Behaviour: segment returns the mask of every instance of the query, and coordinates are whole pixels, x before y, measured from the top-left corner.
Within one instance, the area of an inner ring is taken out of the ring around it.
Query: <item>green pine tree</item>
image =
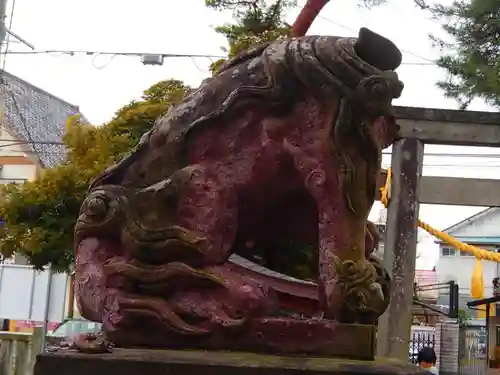
[[[420,7],[430,11],[436,19],[441,21],[444,29],[451,38],[450,42],[439,38],[431,37],[435,44],[443,50],[443,56],[436,62],[449,73],[449,78],[438,83],[438,86],[444,90],[446,96],[457,100],[464,110],[474,98],[481,98],[491,105],[500,108],[500,4],[498,0],[464,0],[454,1],[451,6],[434,5],[430,6],[422,0],[416,0]]]

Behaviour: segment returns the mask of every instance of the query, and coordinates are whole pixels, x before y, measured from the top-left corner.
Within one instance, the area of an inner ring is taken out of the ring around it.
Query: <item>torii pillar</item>
[[[385,313],[380,317],[377,338],[377,355],[408,361],[408,351],[412,318],[413,287],[415,275],[416,252],[419,208],[419,182],[422,172],[424,146],[422,142],[416,139],[403,139],[393,144],[391,165],[392,171],[392,178],[390,198],[387,214],[386,235],[384,247],[384,265],[392,276],[390,305]]]

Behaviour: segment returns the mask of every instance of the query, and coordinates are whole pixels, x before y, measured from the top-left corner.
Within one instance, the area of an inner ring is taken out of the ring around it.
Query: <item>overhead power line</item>
[[[227,56],[210,54],[186,54],[166,52],[155,53],[137,52],[126,52],[120,51],[116,52],[110,51],[73,50],[35,50],[30,44],[31,51],[5,51],[4,56],[8,54],[13,55],[29,55],[52,54],[60,54],[72,56],[80,54],[97,57],[98,56],[106,56],[104,55],[115,57],[120,56],[142,57],[144,65],[163,65],[163,58],[204,58],[213,59],[227,58]],[[425,61],[426,62],[403,62],[402,65],[425,66],[433,66],[437,65],[436,61],[422,56],[411,51],[401,49],[403,52],[411,55]],[[326,17],[319,15],[318,18],[336,25],[349,31],[357,34],[358,31],[354,29],[332,20]],[[193,60],[194,65],[200,70],[194,60]],[[109,62],[101,67],[102,68],[108,65]],[[13,9],[15,5],[15,0],[14,0]]]
[[[402,52],[405,53],[409,54],[415,57],[423,60],[427,62],[423,63],[425,62],[417,63],[409,63],[403,62],[402,65],[437,65],[435,60],[428,58],[422,56],[411,51],[401,49]],[[343,28],[353,33],[358,33],[358,31],[354,30],[354,29],[337,22],[323,16],[319,15],[318,18],[342,28]]]
[[[118,56],[129,57],[140,57],[142,58],[152,56],[152,57],[171,58],[198,58],[217,59],[226,58],[228,56],[207,54],[188,54],[166,53],[152,53],[130,52],[103,52],[93,51],[71,50],[40,50],[36,51],[8,51],[3,54],[8,55],[53,55],[57,54],[71,56],[79,55],[94,56],[109,56],[114,57]],[[403,52],[411,54],[416,57],[426,60],[428,62],[402,62],[402,65],[425,66],[435,66],[438,64],[434,61],[407,51],[402,50]],[[153,64],[157,66],[161,64]]]
[[[64,146],[64,142],[54,141],[18,141],[10,139],[0,139],[0,142],[9,142],[11,143],[4,144],[0,144],[0,148],[9,147],[20,145],[24,145],[29,144],[34,145],[32,144],[43,145],[59,145]]]
[[[161,65],[164,58],[200,58],[217,59],[226,58],[228,56],[211,54],[199,54],[191,53],[187,54],[166,52],[134,52],[112,51],[73,50],[48,50],[14,51],[6,51],[5,54],[16,55],[34,55],[47,54],[51,55],[58,54],[72,56],[81,54],[89,56],[110,56],[114,57],[118,56],[133,57],[141,57],[146,65]],[[402,65],[425,66],[436,66],[437,64],[435,60],[423,56],[408,50],[401,49],[402,52],[413,56],[419,59],[423,60],[423,62],[403,62]],[[318,18],[345,29],[353,33],[358,33],[354,29],[332,20],[323,16],[318,16]],[[145,63],[144,59],[149,57],[161,59],[149,64]]]
[[[472,168],[485,170],[483,169],[499,168],[500,166],[498,162],[490,164],[480,163],[482,164],[474,163],[464,164],[454,163],[424,162],[423,166],[427,168],[461,168],[468,169]],[[500,159],[500,154],[471,154],[437,153],[425,153],[423,157],[454,158],[470,158],[493,159]],[[0,139],[0,142],[11,142],[7,144],[0,144],[0,148],[19,145],[27,144],[50,145],[57,145],[64,146],[64,143],[55,141],[13,141],[9,139]],[[66,151],[50,150],[45,150],[39,149],[38,151],[28,150],[21,150],[18,152],[27,153],[46,153],[62,155],[66,155]],[[385,152],[382,154],[390,156],[391,152]],[[387,163],[383,163],[384,168],[390,165]]]
[[[162,58],[204,58],[213,59],[227,58],[227,56],[210,54],[185,54],[165,52],[145,53],[147,52],[125,52],[119,51],[115,52],[107,51],[77,50],[34,50],[32,51],[8,51],[7,54],[18,55],[28,55],[51,54],[60,54],[72,56],[79,54],[83,54],[89,56],[121,56],[138,57],[157,56]],[[436,66],[437,64],[435,60],[427,58],[408,50],[400,49],[404,53],[409,54],[426,62],[403,62],[402,65],[427,66]],[[353,33],[358,33],[354,29],[332,20],[323,16],[318,16],[318,18],[345,29]]]
[[[500,159],[500,154],[481,154],[469,153],[465,154],[461,153],[454,153],[428,152],[424,153],[424,157],[439,157],[446,158],[450,157],[455,158],[473,158],[490,159],[488,158],[496,159]],[[59,141],[20,141],[9,139],[1,139],[0,137],[0,142],[11,142],[4,144],[0,144],[0,148],[26,144],[54,145],[66,146],[63,142]],[[382,154],[385,155],[390,156],[393,154],[389,151],[383,151]]]
[[[91,56],[96,55],[121,56],[132,56],[136,57],[149,56],[161,56],[165,58],[210,58],[227,58],[227,56],[220,55],[206,54],[191,54],[169,53],[156,53],[134,52],[113,52],[107,51],[99,52],[101,51],[78,50],[36,50],[32,51],[8,51],[7,54],[16,55],[25,55],[48,54],[63,54],[72,56],[78,54],[83,54]]]

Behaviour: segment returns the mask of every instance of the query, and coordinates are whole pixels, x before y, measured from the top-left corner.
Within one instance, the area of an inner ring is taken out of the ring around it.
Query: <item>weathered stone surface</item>
[[[301,320],[286,318],[263,318],[251,320],[245,328],[233,333],[231,342],[227,340],[227,334],[223,331],[215,332],[203,338],[195,337],[191,339],[185,337],[179,340],[179,336],[171,336],[167,330],[152,331],[147,338],[142,334],[142,330],[117,331],[109,334],[111,340],[120,343],[122,347],[148,347],[181,349],[185,347],[196,348],[210,348],[216,350],[233,350],[265,353],[288,354],[312,354],[323,356],[347,357],[368,360],[374,359],[375,337],[375,327],[371,325],[344,324],[329,320],[319,320],[305,319]]]
[[[462,111],[446,109],[436,108],[408,107],[403,107],[395,106],[394,111],[396,118],[400,119],[419,120],[449,123],[471,123],[489,125],[498,125],[500,122],[500,114],[497,112],[484,112],[464,110]]]
[[[378,359],[374,361],[354,361],[335,359],[299,357],[284,357],[260,355],[245,353],[182,351],[134,350],[117,350],[112,353],[91,355],[71,352],[47,353],[38,356],[35,368],[34,375],[82,375],[95,374],[118,375],[191,375],[195,374],[214,375],[325,375],[424,375],[428,373],[413,365],[388,359]]]
[[[363,28],[358,39],[318,36],[291,38],[254,48],[227,62],[215,77],[208,79],[155,124],[131,154],[96,178],[82,207],[75,231],[76,250],[75,295],[82,315],[88,319],[102,322],[105,335],[118,346],[233,348],[273,347],[276,352],[347,354],[341,347],[347,342],[351,356],[372,356],[373,336],[352,333],[350,338],[338,323],[369,325],[370,333],[388,304],[390,280],[380,262],[370,256],[376,240],[367,218],[374,201],[380,169],[381,151],[397,138],[399,129],[392,112],[392,100],[400,95],[403,86],[392,69],[400,65],[401,55],[392,42]],[[318,249],[319,271],[317,289],[310,308],[284,312],[282,300],[286,293],[271,282],[272,275],[243,272],[243,267],[235,267],[228,258],[250,242],[267,250],[283,239],[299,244],[310,244]],[[94,350],[106,340],[102,337],[86,346],[75,340],[82,349]],[[290,332],[304,332],[300,340],[282,340]]]
[[[408,358],[408,342],[410,342],[410,329],[412,321],[412,306],[414,287],[419,205],[419,180],[422,172],[424,148],[422,142],[414,139],[406,139],[396,142],[393,146],[393,151],[391,195],[387,215],[387,228],[384,246],[384,264],[391,274],[392,278],[391,291],[391,300],[387,310],[380,320],[378,350],[378,355],[402,360]]]

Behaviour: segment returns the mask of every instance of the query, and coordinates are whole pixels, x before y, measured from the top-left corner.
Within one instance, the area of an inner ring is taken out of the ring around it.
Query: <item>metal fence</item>
[[[469,329],[466,328],[461,330],[460,334],[459,349],[459,371],[460,375],[486,375],[486,344],[487,336],[484,328],[480,329],[469,328]]]
[[[417,357],[420,350],[425,347],[430,347],[434,348],[435,344],[435,332],[413,332],[411,338],[409,345],[409,362],[417,365]]]

